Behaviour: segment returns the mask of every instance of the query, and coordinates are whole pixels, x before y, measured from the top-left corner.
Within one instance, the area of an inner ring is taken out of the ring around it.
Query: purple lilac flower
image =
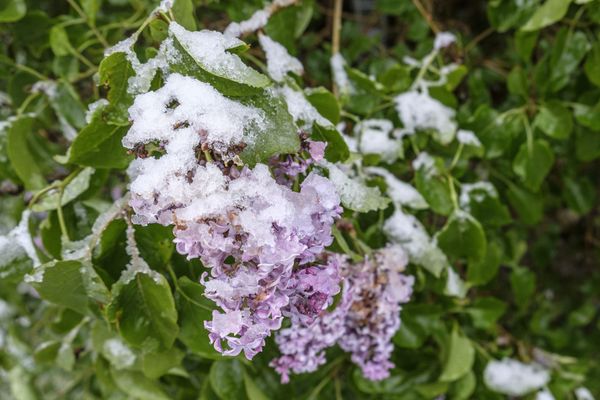
[[[339,290],[339,266],[332,257],[323,255],[324,249],[332,243],[331,226],[341,212],[340,200],[332,183],[326,178],[312,172],[307,175],[297,191],[277,180],[283,176],[296,178],[300,174],[305,175],[309,166],[324,155],[325,144],[302,138],[302,149],[310,159],[304,160],[300,155],[290,156],[279,167],[273,166],[275,174],[264,164],[240,168],[239,154],[254,138],[251,131],[265,122],[262,111],[227,99],[210,86],[189,77],[171,74],[161,89],[138,96],[129,111],[133,123],[122,144],[138,157],[129,166],[131,199],[130,204],[134,211],[133,222],[140,224],[158,223],[173,226],[177,251],[190,259],[198,257],[209,270],[201,279],[207,297],[215,302],[220,309],[214,311],[212,320],[204,322],[211,342],[217,350],[227,355],[236,355],[242,352],[250,359],[263,349],[266,336],[280,328],[284,317],[309,323],[332,303],[332,298]]]
[[[341,300],[334,310],[321,316],[312,323],[307,323],[301,320],[292,320],[292,326],[279,332],[275,339],[283,356],[272,361],[271,365],[281,374],[283,383],[289,381],[289,374],[314,371],[317,367],[325,362],[325,350],[337,343],[344,350],[351,353],[352,361],[360,367],[365,377],[372,380],[380,380],[389,376],[389,370],[394,367],[390,360],[393,349],[391,339],[400,326],[400,304],[408,301],[412,293],[413,277],[402,274],[407,262],[406,256],[399,246],[389,246],[376,253],[374,259],[368,259],[359,264],[344,263],[342,269],[344,280],[344,287]]]

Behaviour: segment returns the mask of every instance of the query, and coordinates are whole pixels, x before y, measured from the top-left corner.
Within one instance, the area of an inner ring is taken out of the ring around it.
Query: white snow
[[[398,208],[393,215],[384,223],[384,232],[392,242],[399,244],[403,247],[410,257],[411,262],[427,267],[432,270],[440,270],[446,267],[448,264],[446,257],[431,238],[421,223],[415,216],[405,213]]]
[[[366,186],[359,177],[353,176],[352,171],[342,165],[337,165],[327,162],[321,163],[329,169],[329,178],[333,184],[343,203],[346,207],[364,212],[377,209],[382,208],[386,205],[387,199],[381,195],[379,188]],[[347,171],[342,170],[341,168],[347,169]]]
[[[459,203],[460,207],[466,211],[469,211],[470,206],[471,196],[476,202],[480,202],[484,200],[486,195],[494,198],[499,197],[495,187],[490,182],[486,181],[479,181],[474,183],[461,183],[461,193],[459,197]],[[474,191],[482,191],[486,194],[477,193],[473,194]]]
[[[199,142],[199,132],[205,132],[209,144],[216,146],[228,146],[242,142],[248,143],[253,140],[249,127],[253,124],[263,125],[262,111],[241,104],[225,97],[208,84],[186,76],[171,74],[161,89],[137,96],[129,111],[133,124],[123,141],[125,147],[131,148],[138,143],[147,143],[153,141],[168,141],[167,151],[180,150],[193,156],[193,149]]]
[[[577,400],[596,400],[590,391],[590,390],[585,387],[580,387],[575,390],[575,395]]]
[[[331,57],[330,61],[333,77],[334,82],[340,93],[344,95],[352,93],[353,89],[352,85],[345,69],[346,65],[346,61],[340,53],[336,53]]]
[[[411,185],[400,180],[386,169],[379,167],[366,167],[364,172],[371,174],[380,176],[384,178],[387,185],[387,194],[397,206],[406,206],[415,209],[424,209],[428,208],[428,204],[420,193]]]
[[[447,279],[445,288],[444,293],[449,296],[455,297],[464,298],[468,290],[468,286],[466,284],[455,270],[450,266],[447,270]]]
[[[467,130],[459,129],[457,133],[457,138],[458,142],[464,144],[462,145],[467,145],[475,147],[481,147],[482,145],[480,141],[474,133],[474,132]]]
[[[88,109],[86,113],[85,118],[86,123],[90,123],[96,111],[108,105],[109,103],[107,99],[102,98],[88,105]]]
[[[355,137],[359,138],[359,151],[364,154],[378,154],[384,162],[391,163],[397,160],[402,153],[402,149],[403,145],[401,140],[390,137],[394,127],[391,121],[384,119],[368,119],[356,124],[354,131]]]
[[[435,130],[434,136],[441,144],[448,144],[454,137],[458,125],[454,122],[455,111],[433,98],[427,93],[416,90],[412,90],[401,94],[395,97],[396,109],[404,127],[400,132],[406,134],[413,134],[418,131],[431,129]]]
[[[555,400],[555,398],[552,394],[548,389],[544,389],[536,393],[536,395],[535,400]]]
[[[266,5],[263,9],[256,11],[251,17],[246,20],[238,22],[233,22],[228,25],[224,32],[225,35],[232,37],[237,37],[257,31],[265,26],[273,12],[280,8],[289,6],[295,3],[298,0],[276,0],[271,3]]]
[[[303,92],[295,90],[287,86],[283,86],[277,89],[272,89],[274,93],[283,95],[287,105],[288,111],[292,116],[296,123],[301,123],[300,127],[307,129],[312,127],[313,122],[316,122],[320,125],[326,127],[332,125],[330,121],[323,117],[311,103],[306,98]]]
[[[263,34],[259,34],[259,41],[261,46],[265,52],[267,61],[267,70],[272,79],[278,82],[283,81],[289,71],[301,75],[303,72],[303,67],[298,59],[290,55],[285,47],[279,43],[273,40],[268,36]]]
[[[432,172],[435,167],[435,159],[430,155],[426,152],[420,152],[418,156],[413,160],[412,165],[413,169],[417,171],[418,170],[423,169],[427,172]]]
[[[111,363],[117,370],[126,368],[130,367],[134,364],[136,357],[132,351],[121,339],[117,338],[112,338],[105,341],[103,345],[103,354],[108,358]]]
[[[550,372],[538,364],[526,364],[510,358],[505,358],[501,360],[495,360],[488,363],[484,372],[484,381],[487,387],[493,391],[511,396],[522,396],[544,387],[550,380]]]
[[[434,40],[434,49],[437,50],[447,47],[456,41],[456,39],[455,35],[449,32],[441,32],[436,35],[436,36]]]
[[[175,22],[171,22],[169,26],[169,31],[195,59],[200,60],[204,68],[215,75],[228,77],[229,79],[236,80],[242,79],[248,72],[253,70],[248,66],[236,55],[225,50],[245,45],[244,42],[235,37],[225,35],[217,31],[205,30],[190,32]]]

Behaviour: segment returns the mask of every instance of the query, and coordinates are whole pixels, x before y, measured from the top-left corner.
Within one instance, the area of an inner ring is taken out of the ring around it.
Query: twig
[[[494,32],[494,28],[490,27],[480,33],[467,44],[464,49],[464,53],[467,53],[473,48],[480,42],[489,36]]]
[[[332,55],[339,53],[340,47],[340,42],[341,28],[342,18],[343,0],[334,0],[333,22],[332,31]]]
[[[421,0],[412,0],[413,5],[414,5],[426,21],[429,26],[434,33],[438,34],[440,31],[440,29],[434,21],[432,16],[431,15],[423,6],[420,1]]]

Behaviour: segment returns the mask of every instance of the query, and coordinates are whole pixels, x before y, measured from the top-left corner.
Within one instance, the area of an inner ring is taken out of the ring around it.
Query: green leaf
[[[492,328],[496,322],[506,311],[507,305],[502,301],[493,297],[483,297],[475,299],[471,306],[466,309],[467,314],[469,314],[475,327],[484,330],[488,330]]]
[[[262,92],[256,95],[237,99],[244,105],[257,108],[264,113],[264,123],[259,127],[252,127],[254,137],[254,141],[250,142],[240,155],[241,159],[246,163],[251,165],[269,160],[273,156],[279,154],[293,154],[300,150],[300,142],[298,134],[298,129],[293,120],[292,116],[288,113],[286,105],[280,96],[272,95],[266,92]]]
[[[29,138],[33,131],[34,119],[30,117],[21,117],[12,121],[6,131],[7,137],[7,155],[15,172],[22,181],[28,190],[34,190],[43,188],[46,184],[40,168],[30,148]]]
[[[118,388],[134,399],[143,400],[168,400],[172,398],[166,394],[157,382],[146,377],[140,372],[124,370],[116,370],[111,368],[110,372],[111,376]]]
[[[580,31],[572,32],[566,28],[562,28],[557,34],[549,56],[545,61],[538,64],[536,75],[536,79],[543,92],[555,93],[567,85],[572,75],[580,69],[579,65],[582,60],[588,51],[590,47],[589,41],[584,33]]]
[[[511,114],[503,116],[487,105],[482,105],[477,108],[469,124],[465,127],[475,132],[485,148],[485,155],[487,159],[497,158],[503,155],[506,150],[511,146],[513,139],[519,135],[523,129],[523,125],[522,120],[519,115]]]
[[[64,26],[60,25],[56,25],[51,28],[49,38],[50,46],[53,52],[57,56],[67,56],[73,52],[73,48],[71,44],[68,36]]]
[[[159,270],[165,269],[165,267],[174,252],[174,245],[172,241],[173,237],[172,232],[172,227],[166,226],[162,226],[158,224],[152,224],[145,226],[136,226],[135,233],[136,242],[142,257],[149,265],[152,269]]]
[[[547,102],[540,107],[539,111],[534,120],[533,125],[541,130],[550,137],[557,139],[565,139],[569,137],[573,129],[573,119],[570,111],[559,101],[553,100],[548,102]]]
[[[228,400],[245,399],[244,380],[244,370],[242,364],[236,360],[219,360],[212,363],[209,376],[212,388],[219,398],[223,400]]]
[[[545,140],[535,140],[530,148],[527,143],[523,143],[520,148],[518,153],[513,162],[513,170],[521,179],[528,188],[534,191],[538,191],[546,176],[554,163],[554,154],[549,145]]]
[[[593,106],[589,106],[585,104],[575,103],[572,104],[573,110],[574,115],[577,122],[583,126],[590,129],[594,131],[600,131],[600,101]]]
[[[349,158],[350,153],[347,145],[340,133],[334,126],[324,127],[315,122],[313,128],[311,138],[316,141],[322,141],[328,144],[325,150],[325,158],[330,162],[337,162],[344,161]]]
[[[496,196],[491,196],[487,189],[475,187],[468,192],[469,198],[468,208],[475,219],[481,222],[482,225],[495,227],[504,226],[512,221],[509,210]]]
[[[593,183],[586,177],[580,177],[576,179],[569,177],[565,177],[563,180],[564,187],[563,196],[570,208],[581,215],[586,214],[591,211],[596,203],[596,189]]]
[[[467,280],[470,284],[477,285],[484,285],[491,281],[496,275],[498,271],[502,257],[502,249],[497,241],[489,241],[486,250],[485,258],[477,262],[469,262],[467,272]]]
[[[316,87],[318,88],[313,88],[306,91],[306,98],[317,110],[321,115],[331,121],[335,125],[339,123],[341,110],[338,102],[334,95],[330,91],[323,87]]]
[[[527,269],[522,267],[516,267],[511,271],[510,280],[515,302],[520,308],[526,307],[529,303],[535,291],[536,281],[536,277],[534,273]]]
[[[384,197],[378,187],[370,187],[360,180],[349,176],[339,168],[331,163],[326,166],[329,170],[329,177],[336,189],[344,206],[352,210],[360,212],[367,212],[386,208],[390,202],[388,198]]]
[[[250,375],[244,372],[244,381],[246,390],[246,394],[249,400],[268,400],[269,398],[264,393],[256,384]]]
[[[55,260],[38,267],[34,270],[33,281],[30,282],[40,295],[44,299],[52,303],[65,307],[82,314],[90,314],[90,310],[94,310],[97,302],[103,304],[107,303],[109,299],[109,293],[99,277],[90,265],[76,260],[60,261]]]
[[[204,297],[204,290],[203,286],[197,283],[193,282],[187,277],[182,277],[178,280],[179,290],[176,294],[176,302],[179,315],[179,323],[180,327],[179,338],[191,351],[205,358],[218,359],[222,357],[209,342],[208,333],[204,326],[204,321],[212,319],[212,311],[215,307],[214,304]]]
[[[463,211],[455,211],[450,217],[444,227],[437,235],[437,240],[440,247],[447,255],[453,256],[458,258],[462,257],[466,258],[471,262],[478,262],[484,259],[486,252],[487,242],[485,234],[479,222],[469,214]]]
[[[415,185],[417,189],[435,212],[442,215],[449,215],[453,209],[452,197],[448,181],[446,177],[420,167],[416,172],[415,177]]]
[[[99,12],[101,0],[81,0],[81,7],[88,19],[93,23],[95,23],[97,13]]]
[[[529,32],[517,31],[515,34],[515,47],[518,54],[523,60],[527,62],[531,59],[531,55],[535,46],[539,35],[538,31]]]
[[[429,304],[408,304],[403,306],[402,315],[402,323],[398,331],[393,340],[396,345],[403,348],[413,349],[420,348],[431,335],[442,328],[442,322],[440,319],[442,312],[439,307]]]
[[[192,31],[196,30],[196,23],[194,15],[195,8],[192,0],[175,0],[171,9],[176,21],[182,26],[188,30]]]
[[[102,60],[99,67],[99,84],[108,87],[108,91],[107,98],[110,104],[105,108],[103,113],[104,117],[103,120],[110,124],[121,125],[128,125],[128,109],[133,103],[133,95],[128,92],[128,79],[136,74],[135,73],[125,53],[121,52],[115,52]]]
[[[76,137],[71,146],[68,153],[68,162],[96,168],[114,168],[121,169],[126,167],[129,163],[132,157],[127,155],[126,149],[122,146],[121,141],[124,136],[127,132],[127,126],[110,125],[102,117],[103,112],[101,108],[93,115],[92,120]]]
[[[151,350],[162,349],[166,350],[170,348],[178,334],[177,313],[169,284],[163,276],[159,274],[150,275],[142,272],[136,272],[130,280],[117,283],[113,291],[113,299],[108,307],[107,314],[111,320],[116,323],[124,339],[133,346]]]
[[[450,382],[455,381],[471,371],[473,365],[475,352],[470,340],[461,333],[456,326],[455,326],[451,333],[447,347],[448,351],[439,380],[443,382]]]
[[[7,251],[7,246],[10,250],[10,257],[0,257],[0,281],[4,282],[17,284],[23,279],[24,275],[30,272],[33,266],[33,263],[21,245],[14,243],[14,239],[8,236],[5,243],[2,236],[1,238],[3,251]]]
[[[445,87],[449,92],[454,91],[463,80],[463,78],[468,74],[468,68],[464,65],[458,65],[447,74],[446,79],[446,83]]]
[[[144,375],[151,379],[157,379],[167,373],[171,369],[180,365],[185,355],[182,351],[176,348],[172,348],[166,351],[146,353],[142,355],[142,371]]]
[[[256,94],[272,83],[269,78],[244,64],[237,55],[227,52],[219,54],[213,54],[213,58],[218,58],[222,62],[217,62],[202,57],[196,56],[191,48],[192,44],[186,41],[186,36],[190,32],[177,30],[170,30],[173,40],[174,50],[178,52],[178,57],[171,57],[169,60],[171,72],[175,72],[184,75],[191,76],[208,83],[227,96],[246,96]]]
[[[60,205],[63,206],[71,202],[88,189],[90,185],[90,178],[95,172],[93,168],[85,168],[78,173],[65,187],[61,198]],[[57,209],[59,205],[59,194],[56,190],[45,196],[39,201],[33,205],[32,210],[38,212],[53,210]]]
[[[75,90],[70,84],[63,82],[56,83],[56,88],[50,99],[50,104],[56,113],[60,123],[64,135],[69,139],[71,139],[69,131],[79,129],[85,126],[85,110]],[[77,133],[73,132],[73,136]]]
[[[571,0],[546,0],[544,4],[536,10],[534,14],[521,29],[524,31],[535,31],[555,23],[564,17],[568,10]]]
[[[541,219],[543,215],[543,197],[530,192],[515,185],[510,185],[507,195],[510,203],[517,212],[522,222],[528,225],[533,225],[538,223]]]
[[[600,130],[596,131],[580,127],[576,131],[576,143],[575,147],[577,159],[583,161],[591,161],[600,157]]]
[[[588,54],[586,61],[584,65],[584,70],[589,80],[595,85],[600,87],[600,42],[596,41],[593,46],[591,50]]]
[[[17,21],[25,16],[27,10],[25,0],[0,0],[0,22],[13,22]]]
[[[394,64],[378,77],[379,82],[384,86],[386,92],[399,92],[407,90],[410,86],[412,81],[409,70],[406,66],[398,64]],[[447,81],[447,85],[450,86],[454,83],[455,76],[455,72],[461,70],[461,68],[457,68],[447,76],[449,79],[452,74],[452,80]]]
[[[528,98],[529,87],[528,86],[528,79],[525,72],[521,66],[515,66],[508,75],[507,80],[507,86],[510,93],[514,95],[518,95],[524,98]]]
[[[453,382],[448,393],[451,400],[464,400],[471,399],[477,385],[477,381],[474,372],[470,371],[462,377],[458,381]]]

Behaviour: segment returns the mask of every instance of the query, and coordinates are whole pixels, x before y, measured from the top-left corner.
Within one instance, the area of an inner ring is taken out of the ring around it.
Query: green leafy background
[[[127,110],[133,99],[127,92],[127,80],[134,73],[123,52],[104,57],[104,49],[136,31],[157,4],[149,0],[0,0],[0,233],[16,244],[10,258],[0,255],[0,399],[436,399],[503,399],[484,385],[482,373],[488,361],[505,357],[544,363],[553,372],[549,388],[557,399],[574,399],[574,389],[584,385],[600,396],[600,223],[598,201],[600,182],[600,8],[599,0],[377,1],[345,2],[340,47],[355,91],[345,96],[333,96],[330,68],[333,2],[305,0],[277,12],[263,30],[302,60],[307,72],[298,82],[317,89],[306,90],[307,99],[331,122],[352,125],[365,118],[386,118],[401,126],[393,106],[392,97],[408,89],[417,72],[401,62],[405,55],[420,59],[430,51],[436,31],[449,30],[457,35],[457,43],[439,54],[435,62],[462,64],[443,85],[431,89],[431,95],[456,111],[459,127],[473,130],[483,145],[478,151],[455,141],[442,145],[431,132],[419,132],[406,141],[398,160],[385,168],[417,188],[429,206],[411,211],[425,226],[460,278],[460,294],[446,292],[447,270],[414,264],[408,269],[416,278],[415,295],[402,311],[402,327],[394,338],[393,375],[380,383],[367,381],[339,348],[328,352],[328,363],[315,373],[297,376],[284,386],[267,363],[277,354],[273,340],[255,360],[222,357],[209,345],[203,325],[214,306],[204,298],[198,280],[203,268],[198,261],[187,261],[173,249],[171,228],[129,226],[123,216],[123,203],[112,200],[126,192],[125,168],[132,158],[120,144],[129,124]],[[241,156],[249,164],[298,148],[292,121],[280,102],[266,104],[263,89],[269,82],[261,72],[264,57],[253,34],[243,38],[251,46],[239,56],[254,69],[243,83],[215,75],[194,59],[172,68],[210,82],[228,96],[266,110],[272,121],[256,147]],[[364,248],[384,247],[383,221],[394,213],[395,205],[382,195],[388,190],[385,181],[373,178],[364,183],[372,197],[347,209],[342,217],[354,229],[335,232],[334,250],[357,257]],[[175,0],[173,18],[188,29],[223,29],[229,22],[243,20],[265,5],[260,0]],[[34,265],[11,234],[28,208],[35,214],[19,228],[43,245],[34,281],[22,282]],[[334,162],[354,157],[333,128],[314,125],[313,139],[328,141],[327,159]],[[139,57],[147,60],[166,35],[166,22],[157,18],[141,33]],[[123,280],[120,275],[131,261],[125,248],[133,236],[147,271]],[[467,199],[469,215],[457,195],[463,184],[489,180],[498,194],[473,191]],[[412,169],[411,160],[424,151],[436,157],[435,173]],[[31,90],[38,80],[54,84],[51,94]],[[86,108],[100,98],[109,100],[85,120]],[[377,154],[363,157],[364,166],[385,165]],[[70,144],[63,134],[68,127],[78,134]]]

